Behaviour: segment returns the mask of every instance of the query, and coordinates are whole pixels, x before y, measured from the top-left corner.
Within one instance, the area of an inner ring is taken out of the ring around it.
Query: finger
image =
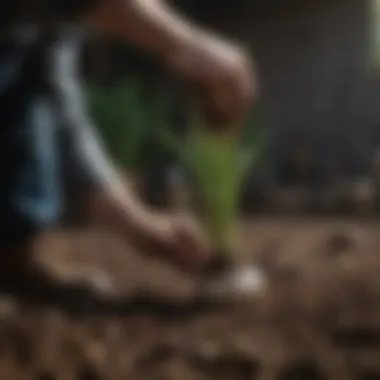
[[[186,221],[178,225],[179,230],[177,235],[179,239],[179,243],[182,244],[184,251],[189,257],[190,259],[202,262],[207,259],[211,250],[211,246],[208,241],[208,240],[199,227],[194,221]]]

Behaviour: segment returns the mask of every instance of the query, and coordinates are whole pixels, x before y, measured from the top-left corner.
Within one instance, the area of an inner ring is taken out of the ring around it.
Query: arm
[[[233,126],[240,125],[251,102],[255,89],[254,77],[251,62],[246,53],[241,47],[219,38],[211,33],[188,21],[176,12],[163,0],[99,0],[98,6],[85,17],[86,21],[104,33],[120,37],[160,57],[167,66],[178,73],[191,85],[198,102],[203,109],[210,126],[227,131]]]
[[[203,259],[208,250],[201,233],[194,224],[184,219],[164,217],[150,212],[140,203],[131,190],[127,187],[105,152],[87,113],[85,100],[81,91],[76,62],[78,55],[79,41],[62,41],[53,47],[51,80],[58,96],[58,104],[64,125],[68,127],[71,141],[71,153],[75,165],[81,169],[82,178],[96,193],[98,215],[117,230],[131,242],[157,256],[176,263],[185,269],[196,268]]]
[[[239,46],[218,37],[185,19],[168,5],[165,0],[56,0],[63,9],[61,13],[81,19],[82,23],[92,26],[101,33],[115,36],[140,47],[159,57],[168,68],[175,71],[192,86],[199,105],[203,108],[209,127],[217,128],[221,131],[230,131],[232,127],[240,125],[256,91],[256,84],[251,60],[244,50]]]
[[[128,42],[132,43],[164,58],[167,58],[174,53],[175,54],[185,46],[192,44],[198,38],[198,34],[190,23],[177,14],[168,7],[163,0],[113,0],[107,1],[103,0],[95,10],[86,16],[85,21],[101,32],[121,38]]]
[[[50,78],[55,90],[58,111],[64,127],[68,128],[70,145],[70,158],[80,178],[82,184],[100,196],[101,204],[100,209],[105,210],[109,208],[113,220],[120,214],[120,221],[123,226],[132,213],[137,214],[140,209],[139,203],[133,193],[128,188],[107,153],[88,113],[86,100],[84,96],[78,71],[78,61],[80,57],[78,53],[81,43],[75,34],[74,39],[65,38],[57,42],[52,49],[50,65],[51,69]],[[112,220],[112,224],[120,222]],[[104,208],[103,203],[107,203]]]

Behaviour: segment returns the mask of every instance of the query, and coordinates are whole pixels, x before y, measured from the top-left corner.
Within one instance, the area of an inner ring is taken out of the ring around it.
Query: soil
[[[82,287],[74,288],[63,297],[38,298],[19,294],[3,294],[0,299],[0,379],[5,380],[76,380],[160,379],[307,380],[319,379],[368,380],[380,379],[380,222],[368,220],[316,220],[296,218],[261,218],[241,223],[241,249],[235,260],[241,263],[255,263],[267,271],[270,281],[268,289],[260,297],[229,305],[204,304],[194,300],[198,280],[138,254],[104,229],[95,227],[80,230],[52,233],[42,237],[37,250],[37,259],[51,275],[62,283],[86,281],[103,297],[96,298]]]

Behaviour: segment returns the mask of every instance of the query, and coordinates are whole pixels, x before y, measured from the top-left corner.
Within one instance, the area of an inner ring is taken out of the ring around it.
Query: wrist
[[[93,198],[94,202],[91,208],[95,214],[96,219],[100,220],[104,223],[115,229],[124,235],[128,235],[137,229],[142,224],[147,212],[142,204],[123,181],[115,181],[111,184],[108,184],[99,189],[96,196]]]
[[[146,212],[145,209],[140,201],[130,188],[128,188],[125,183],[120,183],[115,185],[109,189],[107,197],[111,206],[112,211],[119,223],[123,226],[128,227],[136,225],[139,221],[143,219]]]

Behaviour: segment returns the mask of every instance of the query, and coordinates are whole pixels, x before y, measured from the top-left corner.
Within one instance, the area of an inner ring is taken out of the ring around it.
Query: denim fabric
[[[0,242],[18,238],[22,234],[45,226],[56,220],[60,213],[62,207],[60,193],[57,143],[55,139],[57,134],[57,127],[55,123],[53,105],[50,100],[49,91],[41,81],[41,76],[27,67],[27,58],[30,54],[31,44],[24,44],[20,42],[0,47],[0,197]]]

